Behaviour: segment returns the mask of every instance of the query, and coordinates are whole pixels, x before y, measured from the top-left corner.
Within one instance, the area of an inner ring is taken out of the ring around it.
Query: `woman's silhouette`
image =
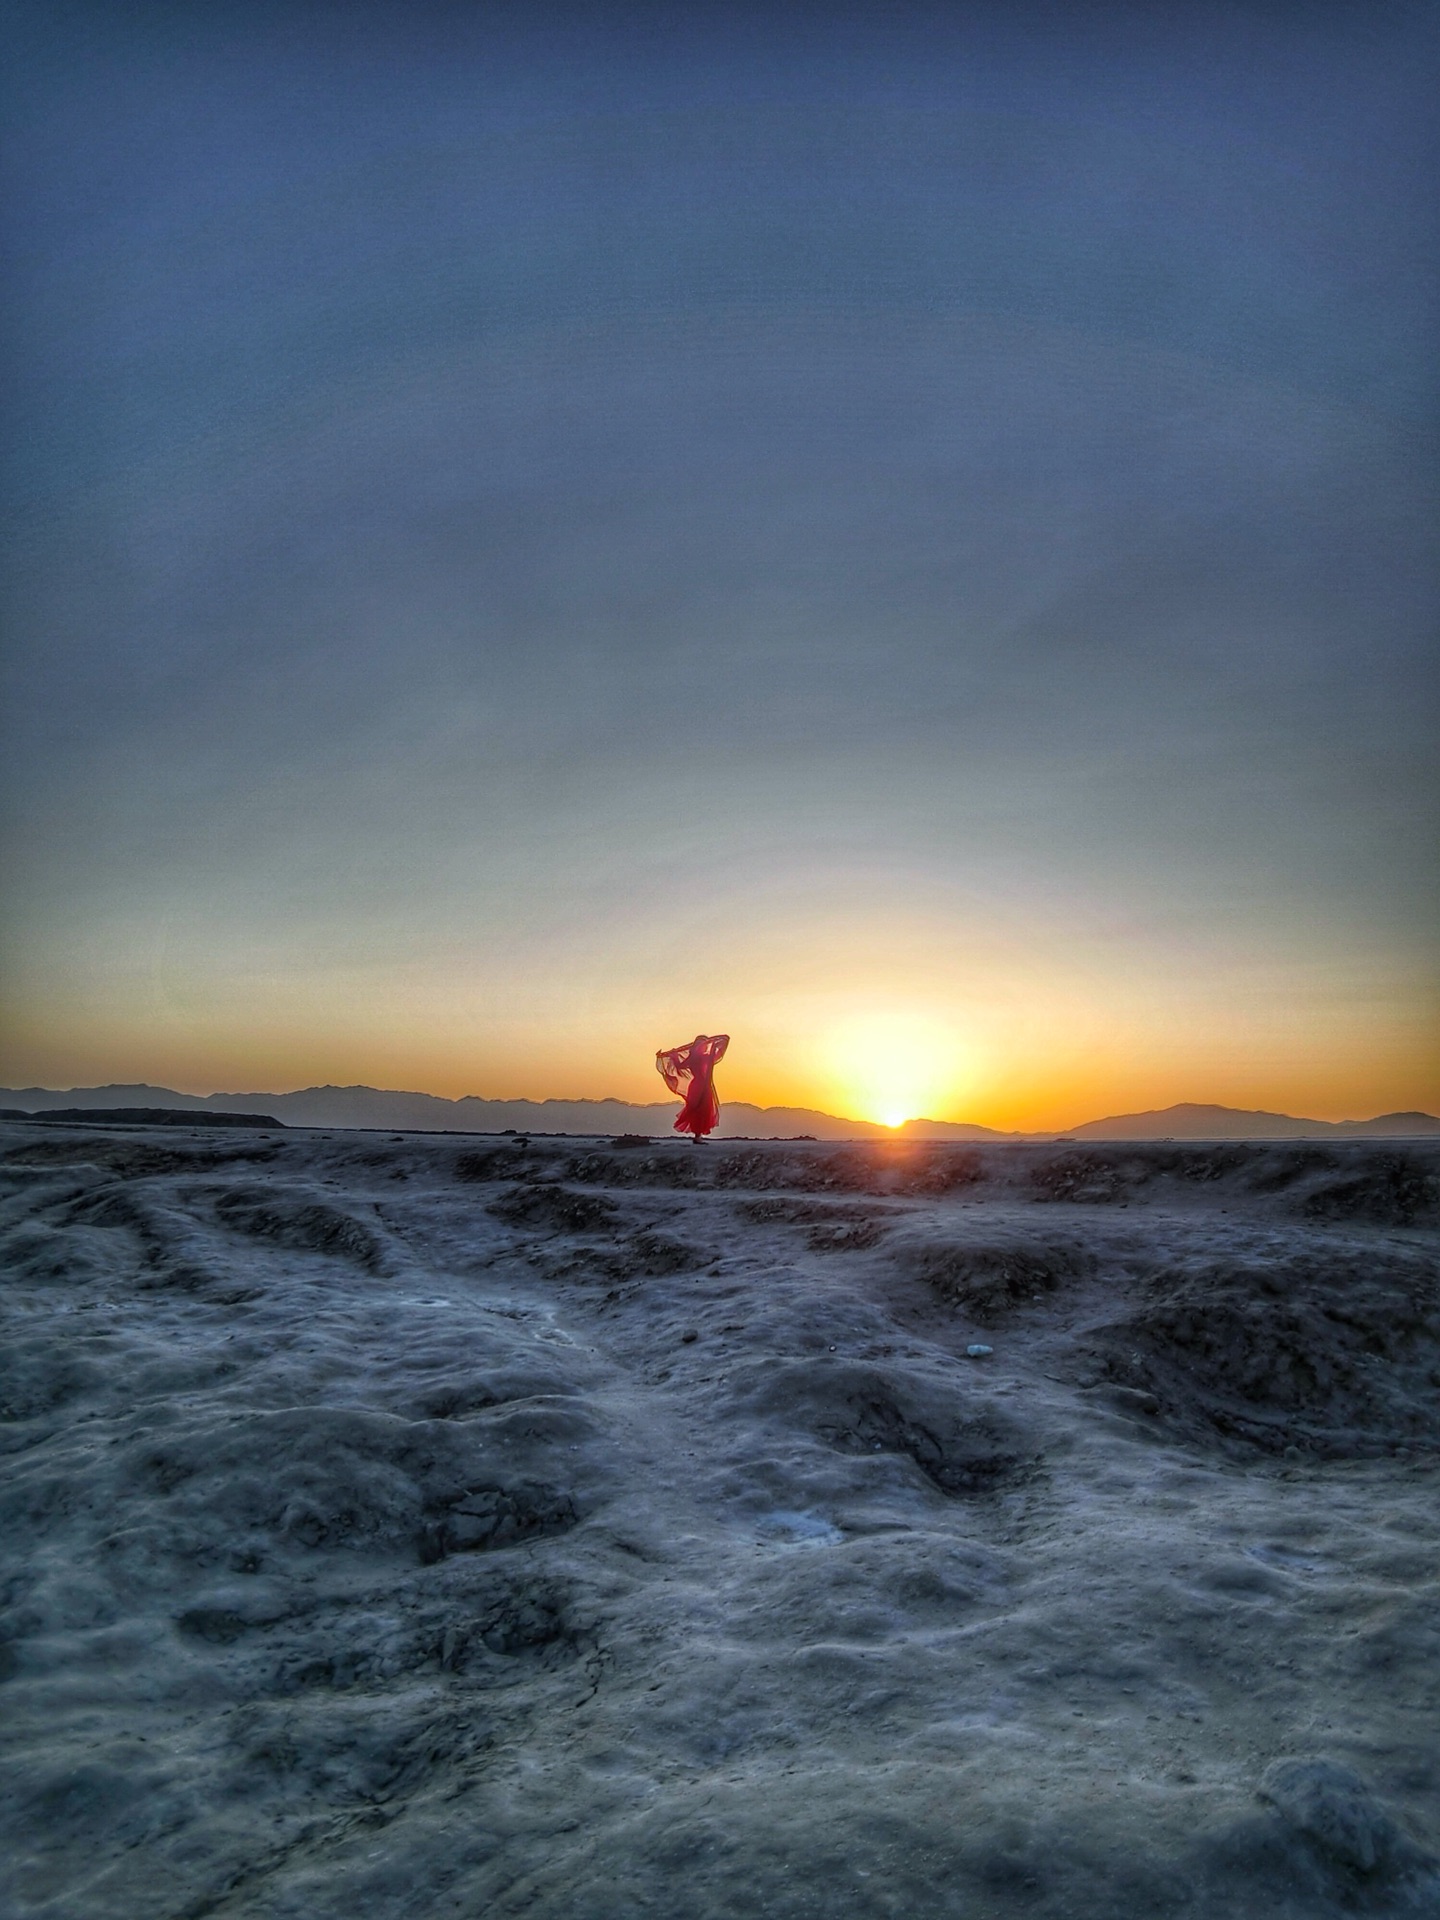
[[[683,1097],[684,1104],[673,1124],[676,1131],[691,1134],[696,1144],[718,1124],[720,1108],[713,1084],[713,1069],[729,1045],[729,1035],[708,1036],[700,1034],[688,1045],[657,1053],[656,1065],[671,1092]]]

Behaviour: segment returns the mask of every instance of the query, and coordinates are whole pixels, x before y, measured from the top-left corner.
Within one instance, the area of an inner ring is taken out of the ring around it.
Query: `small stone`
[[[983,1343],[970,1343],[966,1348],[967,1356],[973,1358],[982,1358],[993,1354],[993,1347]]]

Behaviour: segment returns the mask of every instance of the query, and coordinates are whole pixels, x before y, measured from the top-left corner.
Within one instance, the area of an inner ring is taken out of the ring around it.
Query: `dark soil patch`
[[[776,1367],[754,1397],[759,1407],[807,1425],[826,1445],[841,1453],[870,1457],[885,1454],[906,1456],[934,1487],[950,1497],[975,1497],[996,1492],[1028,1479],[1034,1470],[1020,1430],[991,1407],[968,1414],[951,1383],[906,1375],[851,1361],[833,1360]]]
[[[107,1186],[82,1198],[69,1207],[65,1216],[67,1224],[128,1232],[133,1235],[146,1266],[160,1269],[174,1255],[177,1239],[175,1221],[146,1201],[143,1189],[134,1191],[122,1186]]]
[[[1052,1293],[1065,1284],[1095,1271],[1095,1257],[1079,1245],[1018,1241],[1001,1241],[980,1243],[934,1244],[919,1247],[910,1257],[911,1269],[944,1301],[983,1322]]]
[[[66,1216],[69,1222],[89,1226],[133,1231],[143,1237],[153,1234],[155,1225],[153,1214],[140,1198],[121,1187],[105,1187],[80,1199],[70,1207]]]
[[[384,1264],[380,1240],[356,1218],[319,1202],[287,1202],[255,1193],[237,1192],[223,1196],[216,1204],[216,1214],[229,1230],[266,1241],[293,1251],[314,1252],[345,1258],[374,1272]]]
[[[311,1406],[229,1417],[156,1439],[138,1439],[116,1468],[166,1499],[165,1525],[179,1554],[229,1557],[245,1543],[335,1553],[390,1551],[409,1557],[425,1529],[444,1523],[453,1508],[476,1491],[496,1486],[477,1451],[488,1440],[466,1424],[435,1420],[418,1421],[358,1408]],[[488,1443],[518,1450],[534,1436],[518,1432]],[[518,1514],[527,1510],[529,1476],[519,1475]],[[539,1514],[545,1506],[538,1492],[531,1504]]]
[[[599,1195],[578,1192],[560,1185],[524,1182],[489,1205],[488,1211],[510,1225],[557,1232],[586,1232],[610,1226],[619,1214],[615,1203]]]
[[[863,1454],[886,1452],[906,1455],[939,1490],[950,1496],[975,1496],[995,1492],[1015,1479],[1023,1466],[1020,1456],[991,1425],[982,1420],[932,1425],[908,1415],[883,1393],[857,1403],[850,1419],[840,1424],[822,1424],[818,1430],[826,1442],[841,1452]]]
[[[501,1399],[482,1383],[448,1384],[418,1396],[416,1403],[417,1411],[425,1418],[448,1421],[461,1420],[502,1403]]]
[[[1245,1184],[1251,1192],[1262,1194],[1282,1192],[1308,1176],[1333,1170],[1337,1164],[1337,1155],[1326,1147],[1306,1145],[1264,1152],[1250,1171]]]
[[[1218,1434],[1263,1451],[1278,1452],[1292,1445],[1329,1459],[1372,1455],[1396,1447],[1435,1449],[1440,1440],[1434,1416],[1440,1379],[1440,1274],[1433,1259],[1404,1250],[1356,1248],[1235,1261],[1196,1261],[1164,1267],[1149,1278],[1140,1310],[1106,1329],[1100,1352],[1107,1378],[1155,1395],[1163,1420],[1195,1437]]]
[[[574,1156],[564,1165],[563,1178],[587,1184],[703,1190],[812,1193],[890,1192],[916,1165],[910,1156],[897,1162],[895,1148],[860,1144],[822,1151],[770,1142],[744,1146],[715,1143],[690,1149],[649,1141],[650,1151],[595,1151]],[[942,1179],[928,1155],[916,1177]],[[957,1184],[974,1177],[967,1169],[957,1171]]]
[[[940,1194],[979,1183],[987,1177],[985,1163],[979,1151],[948,1148],[907,1157],[895,1168],[894,1189],[898,1193],[918,1195]]]
[[[711,1256],[666,1235],[646,1232],[615,1243],[560,1248],[532,1255],[550,1279],[566,1281],[593,1281],[609,1285],[688,1272],[706,1264]]]
[[[185,1610],[175,1618],[175,1627],[182,1635],[219,1646],[228,1646],[257,1631],[263,1631],[285,1616],[282,1612],[272,1616],[260,1617],[221,1607],[200,1606]]]
[[[1138,1154],[1121,1156],[1100,1151],[1074,1150],[1040,1162],[1030,1172],[1030,1184],[1043,1199],[1075,1203],[1110,1204],[1127,1199],[1153,1177],[1154,1167]]]
[[[1193,1184],[1207,1184],[1225,1179],[1241,1171],[1254,1162],[1258,1153],[1269,1157],[1266,1149],[1247,1143],[1228,1143],[1179,1146],[1163,1145],[1143,1150],[1138,1158],[1140,1165],[1162,1174],[1167,1174]]]
[[[691,1270],[704,1263],[707,1256],[671,1237],[660,1233],[641,1233],[626,1242],[618,1257],[623,1271],[621,1277],[660,1277]]]
[[[561,1583],[545,1578],[524,1578],[505,1586],[492,1586],[472,1596],[466,1616],[446,1623],[432,1644],[432,1655],[444,1671],[471,1675],[478,1669],[494,1677],[496,1658],[505,1663],[522,1660],[550,1667],[575,1657],[594,1644],[594,1625],[577,1613],[572,1592]]]
[[[154,1145],[142,1141],[68,1137],[33,1141],[8,1149],[0,1158],[4,1166],[46,1168],[59,1165],[92,1165],[124,1179],[160,1176],[186,1170],[209,1169],[239,1162],[253,1164],[273,1159],[281,1149],[274,1144],[216,1150],[201,1142],[190,1148]]]
[[[776,1224],[806,1228],[807,1245],[814,1251],[849,1251],[866,1249],[877,1244],[891,1225],[890,1215],[871,1208],[838,1202],[826,1202],[775,1196],[741,1203],[736,1209],[742,1220],[758,1225]]]
[[[1440,1212],[1440,1176],[1415,1156],[1399,1152],[1384,1152],[1366,1157],[1366,1163],[1351,1176],[1327,1182],[1312,1189],[1303,1200],[1301,1210],[1307,1217],[1325,1220],[1371,1222],[1384,1225],[1407,1225]]]
[[[692,1190],[714,1185],[712,1156],[710,1148],[683,1148],[646,1139],[641,1147],[591,1151],[568,1156],[558,1169],[564,1179],[584,1185]]]
[[[572,1498],[551,1486],[526,1483],[507,1487],[490,1486],[473,1489],[449,1505],[444,1513],[423,1527],[417,1546],[421,1564],[432,1564],[452,1554],[494,1550],[571,1529],[579,1518]]]
[[[866,1250],[878,1244],[887,1230],[886,1223],[874,1218],[855,1217],[818,1223],[808,1230],[805,1241],[810,1250],[820,1252],[849,1252]]]
[[[764,1191],[787,1190],[800,1193],[843,1192],[865,1193],[886,1190],[893,1182],[892,1171],[876,1152],[859,1145],[821,1153],[801,1152],[778,1153],[763,1149],[728,1153],[717,1163],[716,1186]]]
[[[507,1182],[531,1172],[534,1163],[527,1155],[526,1145],[515,1141],[502,1147],[460,1154],[453,1163],[454,1178],[469,1183]]]

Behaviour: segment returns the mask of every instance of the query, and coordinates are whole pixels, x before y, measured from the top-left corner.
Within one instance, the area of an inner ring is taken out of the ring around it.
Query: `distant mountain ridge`
[[[417,1131],[573,1133],[587,1135],[628,1133],[671,1137],[674,1102],[638,1104],[614,1100],[492,1100],[472,1095],[453,1100],[428,1094],[366,1087],[314,1087],[287,1093],[219,1093],[199,1097],[143,1084],[57,1090],[40,1088],[0,1089],[0,1106],[25,1112],[131,1107],[217,1113],[265,1112],[291,1126]],[[737,1101],[724,1103],[718,1137],[791,1138],[801,1134],[827,1140],[890,1138],[985,1141],[1065,1139],[1088,1140],[1412,1137],[1440,1134],[1440,1118],[1422,1112],[1390,1114],[1366,1120],[1332,1122],[1194,1103],[1089,1121],[1060,1133],[1006,1133],[975,1124],[913,1119],[898,1129],[801,1108],[761,1107]]]
[[[381,1090],[363,1086],[309,1088],[286,1094],[230,1093],[196,1096],[147,1085],[113,1085],[57,1091],[39,1088],[0,1090],[0,1106],[38,1112],[62,1108],[151,1107],[202,1113],[264,1110],[290,1126],[474,1132],[506,1131],[590,1135],[629,1133],[669,1137],[677,1108],[673,1100],[639,1105],[618,1100],[491,1100],[472,1095],[453,1100],[418,1092]],[[892,1137],[892,1130],[879,1124],[846,1119],[807,1109],[782,1107],[762,1108],[741,1101],[726,1101],[717,1137],[792,1137],[800,1133],[831,1140]],[[913,1121],[905,1129],[911,1136],[980,1141],[1022,1137],[963,1123]]]
[[[1091,1121],[1070,1130],[1076,1139],[1235,1138],[1261,1139],[1265,1138],[1408,1137],[1440,1133],[1440,1119],[1420,1112],[1396,1113],[1365,1120],[1330,1122],[1271,1113],[1261,1110],[1237,1110],[1221,1106],[1181,1103],[1173,1107]]]

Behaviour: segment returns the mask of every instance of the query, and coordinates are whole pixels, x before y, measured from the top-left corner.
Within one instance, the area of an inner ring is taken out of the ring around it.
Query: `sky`
[[[1440,1106],[1437,790],[1440,438],[1436,220],[1440,9],[1428,4],[814,6],[5,5],[3,471],[0,1083],[149,1082],[202,1093],[364,1082],[454,1095],[663,1098],[652,1055],[701,1031],[731,1033],[721,1097],[1039,1129],[1187,1099],[1337,1118]]]

